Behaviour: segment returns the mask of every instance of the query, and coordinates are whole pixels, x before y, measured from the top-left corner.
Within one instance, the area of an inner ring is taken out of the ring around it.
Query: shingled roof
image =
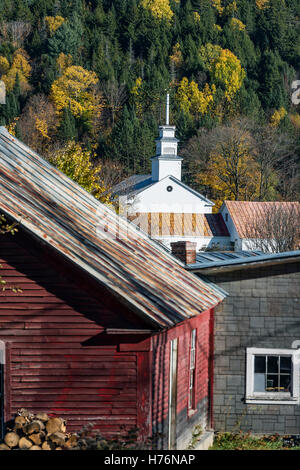
[[[260,220],[264,220],[264,214],[266,215],[269,210],[275,211],[281,209],[294,211],[296,217],[300,217],[300,202],[271,202],[237,201],[230,201],[226,200],[224,202],[233,221],[236,230],[240,238],[249,238],[249,227],[251,227],[251,222],[254,223],[256,219]]]
[[[20,141],[8,133],[5,128],[0,128],[0,211],[20,223],[21,227],[52,247],[95,279],[121,301],[157,328],[169,328],[218,304],[226,296],[219,289],[187,272],[181,263],[126,220],[116,214],[26,146]]]
[[[180,237],[180,236],[203,237],[231,237],[221,214],[181,213],[137,213],[129,217],[133,223],[138,225],[143,231],[153,238],[157,237],[172,236]]]

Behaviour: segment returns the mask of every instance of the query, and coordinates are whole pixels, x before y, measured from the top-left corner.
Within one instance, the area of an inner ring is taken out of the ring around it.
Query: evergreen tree
[[[80,47],[83,35],[83,30],[81,22],[78,16],[75,13],[69,21],[64,21],[60,27],[56,31],[54,35],[48,39],[48,48],[49,54],[53,57],[57,57],[60,53],[69,54],[75,56],[78,52],[79,47]]]
[[[73,116],[69,108],[65,107],[63,110],[60,127],[59,128],[58,135],[61,140],[66,142],[68,141],[75,140],[77,137],[75,118]]]

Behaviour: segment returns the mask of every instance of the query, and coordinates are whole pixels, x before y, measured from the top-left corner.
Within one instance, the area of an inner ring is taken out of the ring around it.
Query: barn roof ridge
[[[53,247],[65,257],[74,262],[127,305],[143,316],[152,324],[161,328],[167,328],[216,306],[225,296],[215,287],[187,272],[182,264],[161,247],[124,218],[120,217],[73,181],[12,135],[4,128],[0,128],[0,210],[20,223],[22,227]]]

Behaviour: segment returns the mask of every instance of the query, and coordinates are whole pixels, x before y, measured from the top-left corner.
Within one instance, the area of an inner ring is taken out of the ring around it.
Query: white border
[[[247,355],[246,370],[246,403],[263,404],[287,404],[292,405],[299,404],[299,373],[300,353],[300,349],[281,349],[259,348],[247,348],[246,351]],[[288,355],[292,357],[292,361],[293,367],[292,371],[293,381],[293,390],[291,395],[287,392],[279,393],[255,392],[253,391],[254,383],[254,355]]]

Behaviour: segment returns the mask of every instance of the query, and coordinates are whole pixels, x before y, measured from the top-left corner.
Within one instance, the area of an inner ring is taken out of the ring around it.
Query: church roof
[[[156,243],[123,218],[119,216],[17,139],[8,133],[5,128],[0,128],[0,212],[18,222],[21,228],[42,243],[51,247],[72,263],[94,279],[121,302],[154,327],[161,329],[169,328],[217,305],[224,297],[217,288],[187,272],[182,264]]]
[[[134,196],[138,194],[152,186],[159,183],[164,180],[157,181],[153,181],[151,175],[133,175],[120,183],[113,187],[112,194],[116,196]],[[167,176],[164,179],[169,178],[175,183],[179,184],[182,187],[201,199],[203,201],[209,206],[213,206],[214,203],[178,179],[172,175]]]
[[[201,237],[229,237],[230,235],[221,214],[172,213],[139,213],[130,216],[130,220],[146,233],[153,238],[157,237],[172,236],[176,237],[180,236]]]
[[[141,190],[143,190],[154,184],[153,180],[151,175],[132,175],[118,184],[114,186],[112,190],[112,194],[121,196],[126,195],[133,195],[137,193]]]

